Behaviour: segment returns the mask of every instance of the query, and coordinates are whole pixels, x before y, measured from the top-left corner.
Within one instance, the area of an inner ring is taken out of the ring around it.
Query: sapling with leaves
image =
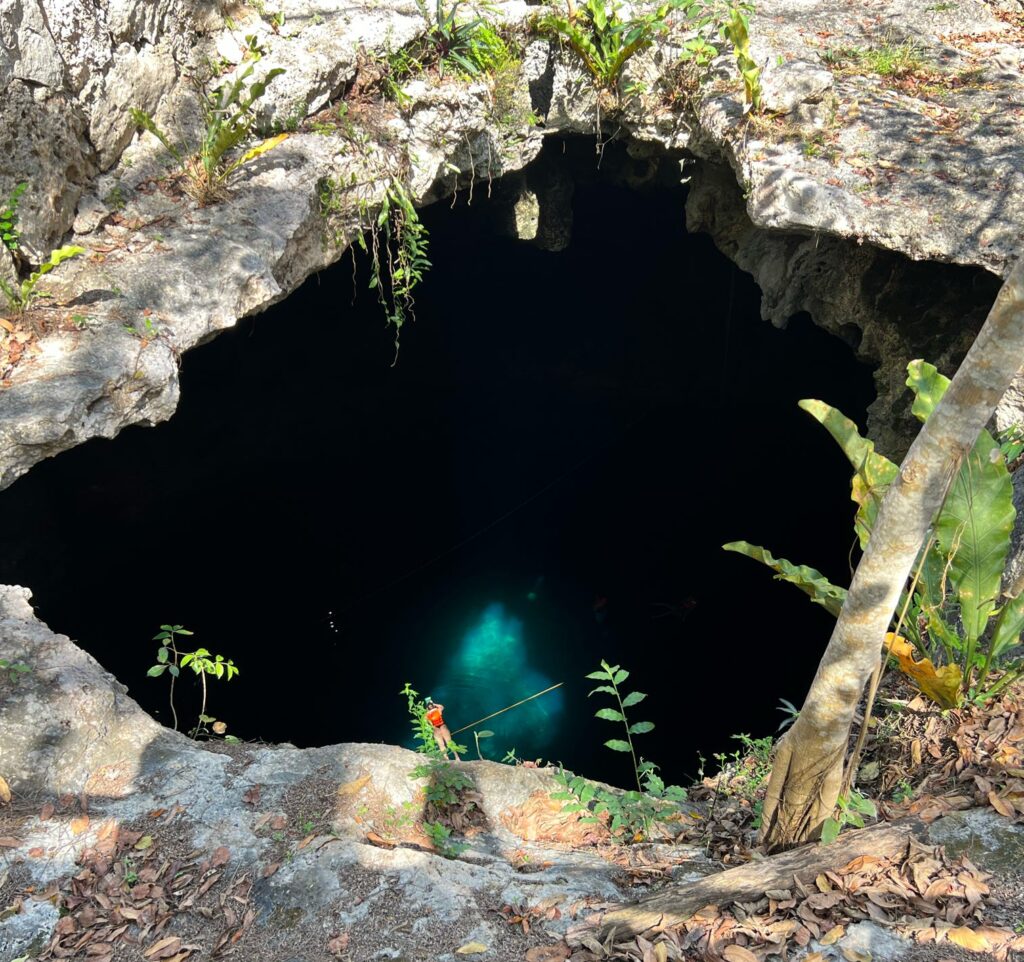
[[[214,655],[205,648],[199,648],[193,651],[182,651],[178,646],[178,637],[190,637],[194,634],[180,625],[165,624],[153,639],[160,642],[157,654],[157,663],[146,672],[149,677],[158,677],[167,671],[171,679],[169,698],[174,730],[178,730],[178,719],[175,702],[175,684],[183,668],[189,667],[201,680],[202,700],[197,724],[189,734],[196,739],[202,734],[210,734],[206,726],[212,724],[214,732],[220,734],[226,729],[224,723],[206,714],[207,696],[207,676],[229,680],[239,673],[232,659],[224,659],[222,655]]]
[[[562,809],[568,813],[582,813],[581,823],[598,823],[601,815],[607,817],[610,833],[620,841],[638,841],[650,837],[654,823],[672,816],[687,796],[685,789],[675,785],[666,786],[654,763],[637,756],[632,737],[654,730],[654,723],[647,721],[629,722],[626,710],[638,704],[648,696],[642,692],[622,692],[619,686],[629,677],[629,672],[618,665],[611,665],[602,659],[600,669],[587,675],[588,679],[606,682],[591,691],[588,697],[598,693],[611,694],[619,708],[602,708],[595,713],[597,718],[623,724],[626,730],[626,739],[609,739],[603,744],[614,751],[631,754],[637,789],[621,792],[611,791],[561,768],[554,777],[563,788],[550,796],[554,799],[568,802]]]
[[[20,182],[13,189],[0,211],[0,242],[12,252],[16,252],[19,248],[20,233],[17,227],[18,215],[17,210],[20,199],[28,186],[27,182]]]

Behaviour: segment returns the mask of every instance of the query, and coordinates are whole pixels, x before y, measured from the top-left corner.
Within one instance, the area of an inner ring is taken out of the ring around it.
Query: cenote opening
[[[851,533],[847,464],[827,435],[795,406],[800,397],[822,397],[862,424],[873,394],[870,373],[843,343],[797,316],[783,332],[760,320],[758,289],[703,236],[686,234],[677,163],[642,189],[622,185],[631,162],[619,145],[609,145],[599,172],[590,140],[549,144],[544,160],[575,180],[571,244],[555,254],[497,231],[500,186],[423,210],[433,266],[417,295],[416,322],[403,328],[398,362],[362,261],[353,272],[348,257],[273,308],[184,357],[180,410],[169,423],[92,442],[40,465],[4,493],[3,579],[32,587],[39,617],[85,646],[153,715],[168,723],[167,679],[147,679],[160,623],[181,623],[195,632],[194,642],[235,660],[240,676],[212,686],[209,710],[240,737],[318,746],[343,741],[409,742],[402,683],[444,702],[453,729],[561,680],[565,688],[488,723],[484,754],[553,759],[588,775],[628,784],[629,763],[601,746],[619,731],[596,718],[585,675],[604,657],[631,669],[630,684],[650,695],[634,716],[657,724],[637,745],[675,781],[695,772],[698,755],[730,750],[733,732],[773,733],[779,698],[801,701],[829,635],[833,619],[750,560],[721,551],[723,542],[745,538],[846,584]],[[178,698],[182,719],[193,718],[198,706],[188,677]]]

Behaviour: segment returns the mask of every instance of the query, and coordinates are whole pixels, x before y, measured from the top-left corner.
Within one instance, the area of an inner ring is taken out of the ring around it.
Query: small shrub
[[[17,211],[19,200],[28,187],[27,182],[21,182],[16,185],[0,210],[0,242],[12,252],[18,251],[20,234],[17,228],[18,215]]]
[[[600,670],[590,673],[586,678],[607,682],[590,691],[589,695],[600,693],[610,694],[616,699],[617,709],[603,708],[596,711],[596,718],[624,724],[627,739],[611,739],[604,744],[615,751],[631,754],[638,790],[611,791],[561,768],[554,776],[562,788],[551,795],[552,799],[568,802],[562,807],[565,812],[587,813],[580,820],[585,823],[597,823],[604,816],[614,838],[620,841],[639,841],[649,837],[655,822],[665,820],[677,813],[679,804],[687,799],[686,790],[676,785],[667,786],[657,772],[659,766],[636,755],[632,736],[652,731],[655,724],[645,721],[630,723],[626,714],[627,709],[638,704],[647,697],[643,692],[622,693],[619,686],[630,676],[628,671],[602,660]]]
[[[281,143],[288,135],[280,134],[266,140],[232,160],[227,155],[248,138],[255,124],[254,104],[263,96],[269,83],[285,71],[280,68],[271,69],[262,80],[247,84],[255,65],[251,65],[233,81],[222,84],[209,93],[202,92],[202,104],[205,130],[200,145],[186,153],[176,147],[146,112],[136,108],[130,109],[131,116],[136,125],[154,135],[182,167],[185,174],[187,191],[202,207],[223,197],[229,177],[242,166]]]
[[[201,679],[202,701],[197,724],[189,733],[193,739],[210,734],[210,725],[215,734],[223,734],[227,725],[206,714],[207,694],[207,676],[229,680],[240,671],[230,658],[226,660],[220,655],[214,655],[203,647],[190,652],[178,650],[177,637],[193,636],[192,632],[179,625],[165,624],[153,639],[160,642],[157,653],[157,663],[146,672],[149,677],[158,677],[167,671],[171,679],[169,698],[174,730],[178,730],[178,719],[175,702],[175,683],[180,674],[182,668],[188,667]]]
[[[843,827],[850,825],[859,828],[864,828],[864,817],[875,817],[877,813],[876,807],[873,802],[854,789],[847,795],[842,795],[838,798],[836,808],[832,816],[826,820],[823,826],[821,838],[822,843],[826,845],[831,844],[838,836]]]
[[[452,829],[439,822],[426,821],[422,826],[425,833],[439,854],[446,858],[453,859],[457,857],[469,847],[468,843],[451,841]]]
[[[15,314],[20,315],[27,311],[35,300],[51,296],[37,289],[39,280],[62,263],[85,252],[85,248],[74,245],[66,245],[51,252],[47,260],[19,284],[13,286],[0,277],[0,289],[6,298],[9,307]]]
[[[20,661],[12,661],[0,658],[0,678],[13,685],[19,684],[22,678],[33,670],[28,664]]]

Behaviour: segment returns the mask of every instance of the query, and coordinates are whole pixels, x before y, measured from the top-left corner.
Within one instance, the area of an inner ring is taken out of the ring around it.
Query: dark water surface
[[[779,697],[800,703],[830,630],[831,618],[750,560],[721,552],[721,543],[743,537],[846,583],[851,511],[846,463],[826,434],[795,406],[800,397],[822,397],[862,423],[872,394],[870,373],[844,344],[798,317],[782,332],[759,320],[757,287],[702,236],[687,236],[683,221],[684,188],[633,193],[595,176],[587,144],[586,178],[575,188],[573,245],[563,253],[544,252],[494,233],[481,189],[470,208],[443,202],[425,211],[434,266],[417,297],[417,321],[403,330],[398,364],[362,264],[354,307],[349,261],[311,280],[287,301],[185,357],[180,412],[165,426],[129,429],[112,442],[97,440],[41,465],[3,494],[2,578],[32,587],[40,617],[81,642],[151,711],[166,722],[166,679],[145,678],[157,647],[149,640],[161,622],[179,622],[196,631],[195,642],[236,660],[241,675],[212,687],[209,710],[240,736],[315,745],[351,740],[398,741],[406,736],[405,708],[397,693],[406,680],[444,702],[453,729],[559,680],[565,688],[492,723],[488,753],[552,758],[591,775],[627,783],[629,765],[600,745],[616,728],[594,718],[585,675],[602,657],[623,663],[649,698],[635,714],[658,725],[639,745],[674,780],[694,771],[697,754],[727,750],[731,733],[774,731]]]

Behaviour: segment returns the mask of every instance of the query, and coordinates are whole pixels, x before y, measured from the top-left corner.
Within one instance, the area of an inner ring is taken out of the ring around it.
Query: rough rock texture
[[[244,745],[233,755],[217,753],[159,726],[126,696],[123,687],[66,637],[54,634],[34,618],[26,588],[0,586],[0,658],[28,663],[33,670],[15,690],[0,681],[0,769],[15,795],[16,820],[0,805],[4,859],[0,866],[0,907],[10,904],[16,885],[38,887],[79,872],[75,859],[110,833],[110,826],[143,826],[155,845],[169,846],[175,837],[186,850],[229,850],[228,870],[233,878],[249,873],[257,880],[251,895],[260,915],[240,949],[253,962],[277,962],[302,944],[301,958],[328,958],[325,947],[332,932],[346,932],[352,944],[373,949],[357,955],[453,960],[455,948],[475,940],[491,947],[490,958],[520,958],[528,946],[557,937],[569,923],[571,903],[603,904],[629,895],[615,881],[622,869],[590,848],[578,850],[520,837],[506,826],[501,816],[554,785],[551,772],[476,761],[458,766],[474,780],[485,822],[456,861],[440,856],[423,844],[387,848],[368,843],[371,829],[387,835],[388,819],[423,815],[422,782],[409,776],[423,756],[386,745],[341,745],[303,751],[287,746]],[[0,958],[7,960],[47,941],[58,918],[51,904],[28,899],[21,912],[0,914]],[[531,940],[497,914],[503,904],[563,906],[558,918],[536,923]],[[708,870],[699,849],[676,846],[680,877]],[[41,812],[43,800],[72,799],[87,816]],[[219,929],[211,922],[200,939],[208,952]],[[309,826],[294,812],[309,804]],[[164,934],[180,932],[188,920],[179,919]]]
[[[362,85],[380,71],[380,61],[426,28],[414,4],[287,1],[260,17],[253,5],[112,2],[88,7],[65,0],[13,0],[0,11],[0,135],[0,198],[22,179],[32,186],[21,202],[25,253],[34,260],[73,230],[91,256],[63,266],[50,287],[66,304],[35,322],[45,336],[0,382],[0,485],[7,485],[39,460],[87,439],[170,417],[177,399],[176,360],[184,350],[283,297],[312,272],[337,258],[397,175],[419,203],[522,168],[537,155],[544,135],[593,132],[599,109],[605,133],[700,159],[688,217],[759,280],[765,291],[764,315],[779,324],[800,309],[857,345],[862,357],[880,365],[872,428],[883,449],[896,456],[907,441],[902,366],[912,356],[927,355],[950,370],[959,359],[1018,243],[1024,182],[1021,18],[973,0],[948,7],[919,0],[842,5],[832,0],[763,0],[750,28],[771,114],[749,119],[731,57],[721,56],[702,85],[677,64],[685,23],[628,65],[626,79],[647,87],[619,113],[602,104],[571,52],[527,32],[535,8],[519,0],[496,3],[489,14],[520,32],[524,49],[521,71],[511,88],[426,75],[406,83],[402,106],[369,101]],[[197,101],[191,75],[242,67],[251,43],[264,53],[256,71],[285,67],[261,106],[263,128],[297,132],[237,177],[227,201],[200,210],[165,178],[166,155],[149,134],[135,139],[126,107],[141,106],[183,142],[195,136]],[[539,198],[537,242],[556,250],[564,242],[571,185],[553,184]],[[894,51],[908,37],[921,64],[907,77],[882,76],[876,56]],[[359,91],[348,119],[322,118],[314,133],[306,117]],[[319,211],[323,184],[352,177],[326,220]],[[1004,423],[1019,417],[1018,391],[999,413]],[[921,259],[965,266],[961,269],[916,266]]]

